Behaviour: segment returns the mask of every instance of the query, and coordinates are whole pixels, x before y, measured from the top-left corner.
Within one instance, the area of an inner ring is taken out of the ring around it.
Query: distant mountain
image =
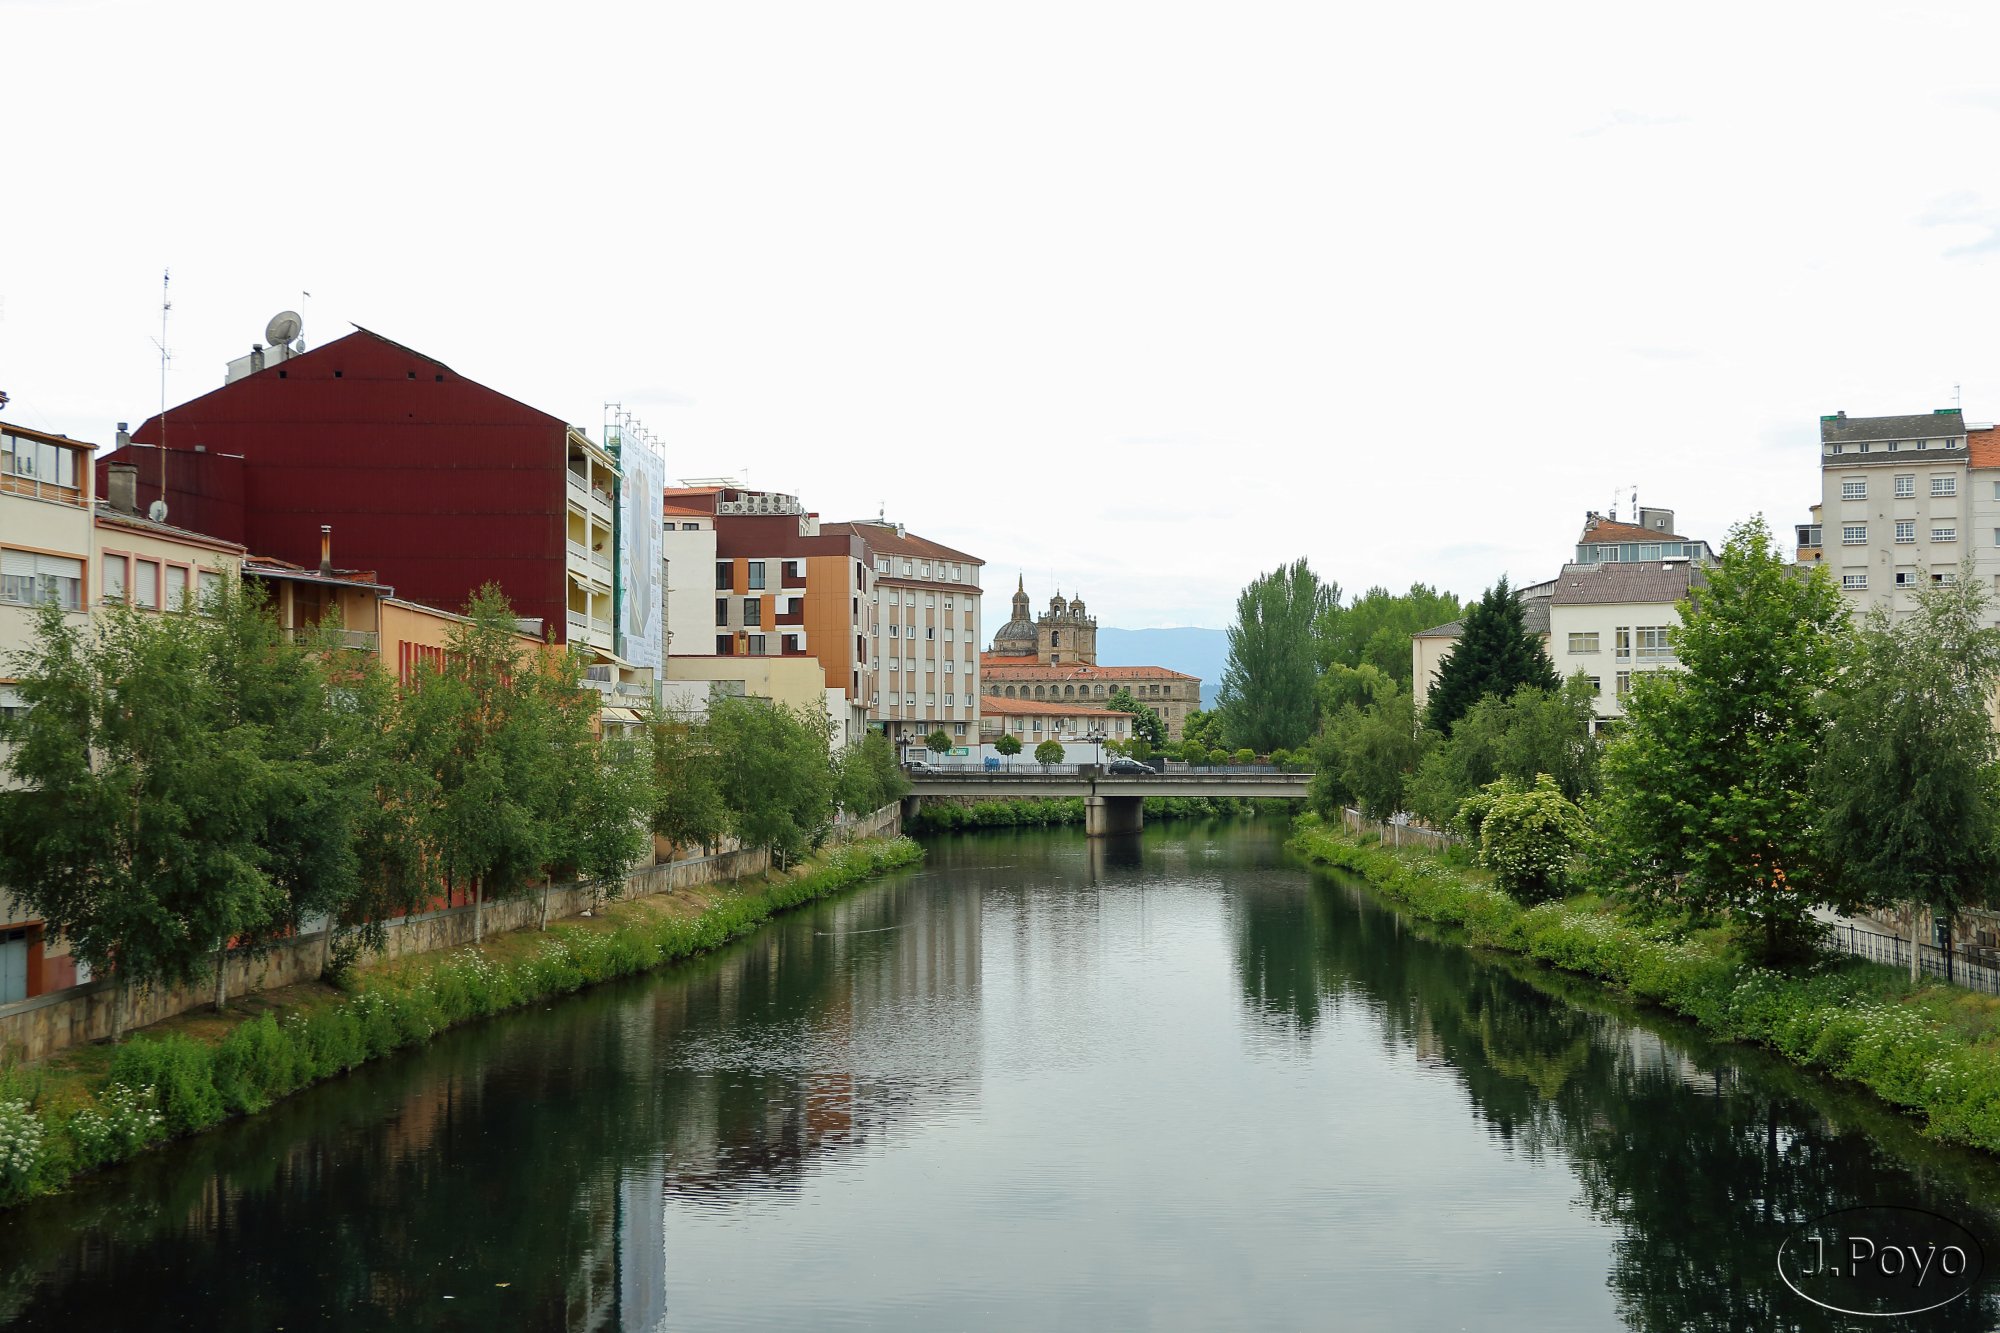
[[[1221,629],[1175,628],[1128,630],[1101,626],[1097,632],[1098,663],[1107,666],[1160,666],[1200,677],[1203,709],[1212,709],[1228,655],[1227,633]]]

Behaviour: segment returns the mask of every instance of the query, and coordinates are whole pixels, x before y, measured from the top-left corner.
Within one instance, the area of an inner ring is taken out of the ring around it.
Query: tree
[[[678,847],[712,847],[728,828],[728,813],[721,791],[720,762],[711,744],[704,721],[697,717],[657,709],[647,724],[651,744],[653,808],[651,824],[653,833]]]
[[[1907,911],[1913,946],[1920,942],[1920,925],[1935,915],[1953,922],[1962,908],[1989,901],[2000,880],[2000,790],[1996,790],[1996,741],[1987,703],[2000,683],[2000,632],[1984,627],[1985,593],[1967,570],[1958,582],[1921,591],[1915,613],[1898,625],[1879,607],[1857,638],[1854,662],[1834,691],[1827,741],[1812,778],[1822,819],[1820,857],[1829,889],[1843,906],[1901,906]],[[1912,947],[1911,976],[1916,977],[1919,951]]]
[[[835,761],[837,798],[840,806],[850,814],[871,813],[899,799],[909,791],[909,783],[895,760],[893,749],[885,734],[869,731],[858,745],[846,748]]]
[[[1034,760],[1046,768],[1063,762],[1066,751],[1059,741],[1048,739],[1039,743],[1033,753]]]
[[[1427,754],[1407,787],[1407,807],[1435,827],[1449,826],[1464,800],[1486,785],[1502,777],[1531,785],[1539,774],[1550,774],[1565,798],[1578,803],[1597,791],[1599,744],[1592,733],[1594,692],[1587,677],[1578,674],[1553,693],[1526,685],[1506,699],[1490,695],[1478,701]]]
[[[1169,739],[1166,725],[1157,712],[1147,705],[1136,700],[1127,688],[1121,686],[1112,695],[1107,705],[1108,710],[1129,714],[1135,718],[1132,727],[1134,737],[1145,742],[1149,746],[1165,746]]]
[[[10,656],[8,666],[26,709],[0,726],[9,774],[23,786],[0,794],[0,878],[99,975],[116,978],[122,994],[113,1015],[114,1036],[122,1034],[124,998],[132,985],[183,984],[202,976],[219,942],[268,927],[286,911],[283,891],[266,872],[258,839],[271,785],[258,729],[238,716],[205,651],[206,624],[197,616],[111,608],[87,631],[50,602],[42,604],[30,648]]]
[[[1299,746],[1313,735],[1316,712],[1315,687],[1317,668],[1313,630],[1337,597],[1338,587],[1322,583],[1303,559],[1257,578],[1239,594],[1236,623],[1228,630],[1229,655],[1218,698],[1226,744],[1263,751]]]
[[[548,834],[541,923],[546,930],[551,886],[557,873],[598,884],[622,880],[650,850],[650,828],[656,803],[652,787],[651,747],[622,735],[597,736],[598,695],[583,685],[584,661],[578,649],[537,655],[522,684],[538,696],[537,714],[545,722],[549,773],[540,790]]]
[[[1194,709],[1186,715],[1182,723],[1182,745],[1198,745],[1205,751],[1221,744],[1221,717],[1219,711]]]
[[[954,747],[952,738],[940,727],[926,737],[926,746],[929,751],[941,755],[949,753]]]
[[[1554,691],[1560,683],[1540,642],[1525,630],[1520,602],[1503,576],[1465,615],[1459,640],[1444,660],[1427,698],[1428,725],[1445,733],[1480,699],[1490,695],[1509,698],[1523,685]]]
[[[1010,759],[1021,753],[1022,745],[1019,739],[1011,733],[1002,732],[994,743],[994,747],[997,753],[1006,758]]]
[[[1485,802],[1477,824],[1481,863],[1493,872],[1495,886],[1525,904],[1560,898],[1568,881],[1568,867],[1587,831],[1581,810],[1566,798],[1549,775],[1540,774],[1530,786],[1504,779],[1486,788],[1491,799]]]
[[[1680,608],[1681,623],[1669,640],[1684,669],[1637,672],[1627,698],[1625,723],[1603,755],[1604,794],[1595,807],[1607,868],[1636,899],[1703,914],[1726,913],[1761,931],[1764,953],[1777,955],[1807,932],[1810,908],[1825,895],[1819,878],[1821,822],[1809,779],[1825,738],[1825,694],[1842,661],[1847,617],[1841,596],[1822,567],[1802,573],[1788,566],[1760,518],[1735,527],[1717,565]]]
[[[484,908],[489,896],[517,892],[539,873],[550,850],[548,787],[555,777],[547,756],[551,725],[544,713],[545,695],[523,684],[530,667],[518,638],[511,606],[496,585],[488,584],[469,601],[463,622],[452,627],[441,667],[421,667],[397,711],[397,747],[425,776],[429,803],[417,813],[416,829],[426,848],[432,879],[439,887],[468,886],[473,894],[475,941],[483,939]]]
[[[1323,671],[1339,666],[1350,669],[1369,668],[1381,672],[1405,690],[1412,684],[1411,636],[1459,618],[1463,609],[1456,595],[1439,592],[1425,584],[1413,584],[1405,594],[1392,594],[1386,587],[1373,587],[1345,608],[1339,604],[1337,590],[1332,604],[1315,628],[1319,661]]]
[[[746,846],[767,846],[778,864],[785,865],[820,843],[830,824],[834,793],[834,774],[825,715],[809,715],[761,700],[724,697],[711,702],[707,727],[711,743],[722,762],[720,786],[732,833]]]
[[[1418,728],[1413,697],[1397,689],[1370,709],[1351,705],[1329,722],[1312,749],[1317,772],[1312,786],[1316,806],[1328,814],[1337,802],[1351,796],[1370,819],[1388,819],[1404,808],[1405,784],[1421,762],[1432,738]]]

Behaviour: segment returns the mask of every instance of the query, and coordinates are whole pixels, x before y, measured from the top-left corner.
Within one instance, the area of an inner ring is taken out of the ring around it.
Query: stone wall
[[[37,1060],[78,1043],[110,1037],[116,991],[104,981],[97,981],[0,1006],[0,1059]],[[770,869],[769,851],[759,848],[679,859],[635,870],[608,895],[594,884],[568,884],[549,892],[548,920],[575,916],[602,903],[605,898],[635,898],[745,878]],[[226,963],[230,998],[319,978],[328,944],[325,932],[316,930],[257,953],[233,950]],[[375,962],[470,944],[474,934],[473,907],[466,906],[390,920],[384,949],[368,959]],[[127,997],[126,1030],[130,1031],[214,1001],[213,979],[194,985],[136,991]],[[539,927],[543,915],[542,893],[534,892],[486,905],[485,931],[491,933]],[[901,806],[893,804],[875,813],[836,825],[833,840],[839,843],[900,834]]]

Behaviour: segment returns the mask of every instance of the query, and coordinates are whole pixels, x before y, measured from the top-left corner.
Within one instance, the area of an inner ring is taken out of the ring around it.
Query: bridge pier
[[[1092,795],[1085,797],[1086,833],[1087,837],[1106,837],[1135,834],[1141,831],[1143,824],[1143,798],[1136,796],[1105,796]]]

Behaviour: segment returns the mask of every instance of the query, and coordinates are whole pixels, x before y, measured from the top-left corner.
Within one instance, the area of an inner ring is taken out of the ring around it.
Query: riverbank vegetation
[[[1717,1036],[1767,1045],[1801,1064],[1862,1084],[1885,1100],[1917,1115],[1930,1135],[2000,1153],[2000,1001],[1943,985],[1914,983],[1893,969],[1855,959],[1827,957],[1783,970],[1760,965],[1742,937],[1724,926],[1665,919],[1594,893],[1528,907],[1494,886],[1483,872],[1424,850],[1386,848],[1373,838],[1354,838],[1307,815],[1297,825],[1291,846],[1310,860],[1356,872],[1401,908],[1422,919],[1460,928],[1467,944],[1510,951],[1609,983],[1629,995],[1686,1016]]]
[[[417,955],[388,966],[352,973],[342,990],[313,986],[293,1004],[237,1014],[226,1024],[212,1017],[164,1023],[157,1034],[139,1034],[118,1047],[83,1047],[39,1067],[0,1069],[0,1206],[59,1190],[76,1174],[120,1161],[168,1139],[202,1131],[229,1117],[253,1114],[293,1092],[429,1038],[449,1027],[689,958],[742,936],[781,912],[921,860],[921,849],[906,839],[835,847],[794,870],[753,884],[715,889],[699,913],[677,912],[665,896],[612,903],[603,915],[536,934],[517,934],[442,954]]]
[[[131,987],[186,985],[214,975],[221,1007],[224,950],[264,948],[328,917],[350,937],[333,959],[381,944],[381,920],[468,900],[481,935],[488,902],[570,880],[615,881],[649,856],[656,834],[681,847],[711,847],[725,838],[770,849],[781,866],[822,844],[841,811],[868,813],[907,790],[884,737],[833,754],[826,721],[750,699],[716,698],[700,716],[655,715],[633,735],[598,736],[600,701],[579,651],[537,646],[519,633],[510,605],[491,585],[472,599],[444,650],[398,683],[371,652],[351,649],[334,620],[296,638],[282,630],[255,590],[223,583],[203,603],[166,614],[115,606],[86,626],[45,602],[31,647],[0,664],[25,707],[0,715],[0,754],[15,785],[0,793],[0,882],[95,975]]]

